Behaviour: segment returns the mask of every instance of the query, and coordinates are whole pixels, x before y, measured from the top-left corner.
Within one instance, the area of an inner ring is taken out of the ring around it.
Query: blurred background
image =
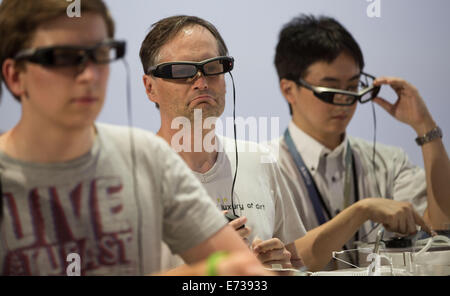
[[[282,134],[290,119],[287,104],[279,91],[278,80],[273,62],[278,33],[284,24],[301,13],[332,16],[342,23],[353,35],[362,49],[366,64],[365,71],[376,76],[385,75],[403,77],[418,88],[436,122],[443,129],[445,146],[450,148],[450,95],[447,88],[450,83],[450,17],[450,1],[446,0],[282,0],[272,1],[250,0],[229,0],[225,1],[209,0],[167,0],[161,1],[139,0],[105,0],[116,22],[116,38],[126,40],[128,44],[127,60],[131,69],[133,125],[155,132],[159,129],[159,112],[146,96],[142,81],[143,70],[138,56],[141,43],[153,23],[164,17],[180,14],[194,15],[207,19],[219,29],[235,62],[234,76],[236,87],[236,115],[246,120],[250,118],[267,118],[267,122],[279,120],[279,125],[274,133],[268,126],[265,138],[269,139]],[[421,151],[414,141],[415,133],[410,127],[395,120],[379,107],[375,105],[377,116],[377,141],[385,144],[399,146],[405,150],[415,164],[423,167]],[[124,65],[120,62],[112,65],[106,103],[98,121],[123,125],[127,125],[126,100],[126,74]],[[359,105],[348,129],[348,134],[372,141],[374,132],[371,104]],[[14,126],[20,118],[20,105],[5,91],[0,103],[0,130],[5,131]],[[226,118],[232,117],[232,93],[231,80],[227,74],[227,105],[221,120],[225,126]],[[396,99],[394,92],[384,86],[380,95],[392,102]],[[224,128],[227,135],[232,132]],[[241,134],[240,138],[250,138]]]

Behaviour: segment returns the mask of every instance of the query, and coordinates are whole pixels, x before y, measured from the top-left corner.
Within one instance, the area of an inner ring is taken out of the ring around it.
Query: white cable
[[[355,265],[351,263],[337,257],[336,258],[336,254],[342,254],[347,253],[351,251],[359,251],[362,249],[348,249],[350,250],[338,251],[333,251],[332,254],[332,258],[338,261],[342,262],[351,266],[355,268],[362,269],[362,268]]]
[[[433,242],[438,241],[443,241],[446,243],[450,245],[450,239],[445,236],[439,235],[437,235],[429,238],[426,244],[421,250],[414,254],[414,258],[416,256],[418,256],[426,252],[432,246]]]

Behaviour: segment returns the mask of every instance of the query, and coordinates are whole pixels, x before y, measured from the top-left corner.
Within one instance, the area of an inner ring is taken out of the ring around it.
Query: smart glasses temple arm
[[[361,74],[374,80],[376,79],[376,77],[372,75],[365,72],[361,72]]]

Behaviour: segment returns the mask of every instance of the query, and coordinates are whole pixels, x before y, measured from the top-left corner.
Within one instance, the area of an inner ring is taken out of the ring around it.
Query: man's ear
[[[149,75],[145,74],[143,76],[143,81],[146,93],[150,101],[155,102],[153,103],[159,104],[158,96],[156,95],[154,86],[155,80],[154,78]]]
[[[290,104],[294,104],[296,100],[298,93],[298,87],[296,83],[294,81],[286,79],[285,80],[284,78],[280,80],[280,89],[283,95],[288,102]]]
[[[26,91],[21,80],[21,73],[14,60],[12,59],[6,59],[3,63],[1,69],[5,85],[6,85],[13,95],[20,98],[24,95],[26,95]]]

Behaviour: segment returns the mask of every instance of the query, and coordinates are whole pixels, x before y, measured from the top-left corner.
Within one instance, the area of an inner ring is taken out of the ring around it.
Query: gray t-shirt
[[[167,243],[173,253],[183,252],[205,240],[222,228],[227,223],[201,185],[184,162],[163,140],[151,133],[133,128],[136,163],[136,182],[133,181],[129,128],[97,124],[97,136],[92,149],[86,154],[69,162],[50,164],[40,164],[24,162],[11,158],[0,151],[0,169],[2,174],[4,210],[0,231],[0,275],[65,275],[68,253],[78,253],[81,259],[81,274],[124,275],[146,274],[160,271],[161,241]]]

